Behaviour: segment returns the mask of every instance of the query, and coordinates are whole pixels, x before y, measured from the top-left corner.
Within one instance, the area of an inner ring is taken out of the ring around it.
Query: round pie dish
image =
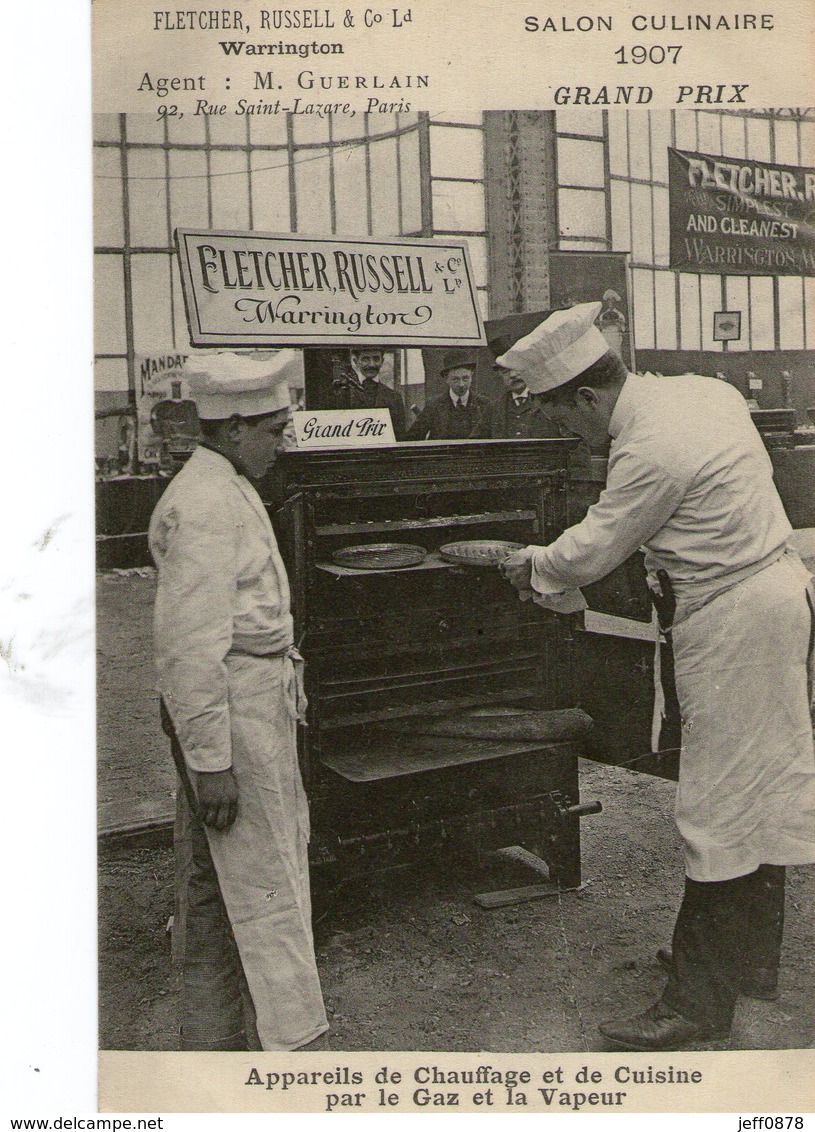
[[[526,544],[501,540],[465,540],[443,545],[440,549],[440,556],[447,562],[470,566],[493,567],[500,565],[508,555],[517,550],[523,549]]]

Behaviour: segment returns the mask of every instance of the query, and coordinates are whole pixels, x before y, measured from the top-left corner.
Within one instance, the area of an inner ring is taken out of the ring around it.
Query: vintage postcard
[[[443,3],[162,9],[141,0],[95,0],[92,17],[92,121],[98,842],[98,1105],[101,1112],[300,1113],[743,1113],[806,1114],[812,1107],[814,881],[805,800],[813,786],[805,688],[806,568],[815,565],[815,151],[815,8],[803,2],[736,9],[708,4]],[[298,756],[276,802],[235,848],[204,814],[200,785],[233,775],[240,823],[254,806],[255,748],[283,743],[271,706],[303,653],[308,710],[291,690]],[[197,467],[217,499],[225,469],[247,485],[233,507],[237,559],[202,533],[195,553],[172,540],[210,513],[188,485]],[[674,428],[654,423],[622,473],[623,412],[649,414],[671,396]],[[293,411],[285,452],[258,464],[254,419]],[[800,591],[801,625],[760,633],[770,595]],[[519,583],[523,547],[548,545],[581,520],[594,558],[578,539],[544,559]],[[609,357],[598,396],[562,405],[551,393]],[[272,664],[284,673],[236,739],[244,696],[257,699]],[[693,457],[722,497],[676,485]],[[231,755],[218,756],[220,700],[232,714]],[[640,545],[651,575],[668,562],[653,612]],[[208,669],[214,631],[239,626]],[[606,527],[588,515],[609,478]],[[274,603],[257,546],[273,546]],[[656,479],[640,471],[654,444],[661,445]],[[694,694],[709,713],[687,726]],[[759,837],[760,812],[784,813]],[[279,840],[271,870],[259,845]],[[230,598],[218,580],[238,570]]]

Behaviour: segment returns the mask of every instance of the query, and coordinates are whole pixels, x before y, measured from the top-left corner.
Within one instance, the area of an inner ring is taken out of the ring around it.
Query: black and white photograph
[[[738,1112],[739,1102],[808,1112],[815,1037],[815,699],[815,106],[756,106],[746,84],[702,82],[682,56],[738,32],[744,55],[771,45],[775,16],[706,11],[658,14],[510,11],[505,18],[527,45],[592,44],[585,80],[542,69],[524,106],[512,110],[496,91],[439,100],[435,68],[415,53],[374,49],[433,16],[422,8],[329,7],[142,12],[143,42],[100,17],[94,45],[97,88],[90,122],[93,264],[93,565],[96,608],[75,613],[95,636],[96,1006],[99,1111],[398,1113]],[[45,702],[20,658],[27,639],[6,633],[0,647],[11,677]],[[32,543],[31,561],[56,554],[75,528],[67,512]],[[117,106],[98,86],[116,58],[132,88]],[[68,666],[79,634],[34,639]],[[185,35],[208,33],[213,47],[194,74]],[[157,42],[179,44],[176,73],[150,60]],[[657,85],[673,66],[673,99]]]
[[[265,1049],[569,1051],[811,1047],[813,915],[812,752],[807,699],[807,558],[813,564],[815,110],[647,111],[579,107],[438,118],[420,112],[309,120],[292,114],[195,120],[105,114],[95,120],[101,1020],[104,1049]],[[306,707],[297,730],[298,769],[271,688],[289,705],[302,654]],[[391,441],[342,431],[374,408],[387,410]],[[446,326],[418,323],[422,306],[445,318],[443,279],[468,291]],[[357,328],[349,317],[381,308],[412,319]],[[249,820],[264,774],[275,782],[274,809]],[[296,447],[285,439],[289,408],[313,423]],[[253,417],[273,422],[258,461]],[[725,311],[742,334],[724,341]]]

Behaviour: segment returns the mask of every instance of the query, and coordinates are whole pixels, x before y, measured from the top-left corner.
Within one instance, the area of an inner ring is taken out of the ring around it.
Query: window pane
[[[722,119],[723,135],[723,154],[729,157],[745,157],[746,138],[745,123],[743,118],[729,115],[724,115]]]
[[[172,143],[196,144],[203,145],[206,141],[206,116],[197,116],[191,113],[186,113],[182,119],[174,117],[167,120],[168,140]]]
[[[487,250],[487,239],[480,237],[468,237],[466,241],[468,248],[473,272],[474,282],[477,287],[488,287]]]
[[[173,345],[170,287],[170,257],[168,253],[133,255],[131,262],[134,348],[137,353],[155,353]]]
[[[770,133],[769,120],[757,118],[747,118],[748,146],[748,156],[753,159],[767,162],[771,161]]]
[[[561,239],[558,243],[558,249],[563,251],[570,250],[584,251],[597,250],[604,251],[608,249],[604,240],[573,240]]]
[[[396,115],[388,113],[371,113],[365,115],[367,134],[372,137],[393,132],[397,127]],[[390,101],[399,101],[392,98]]]
[[[722,351],[722,342],[714,341],[713,334],[714,312],[722,309],[723,305],[721,285],[721,277],[714,275],[703,275],[701,279],[701,309],[702,331],[702,349],[709,351]]]
[[[331,231],[331,218],[329,188],[329,165],[327,149],[301,151],[296,155],[295,176],[297,211],[297,230],[302,233],[311,233],[323,236]]]
[[[445,120],[457,124],[474,125],[481,126],[483,123],[483,112],[480,111],[470,112],[457,109],[453,113],[445,114]],[[400,125],[404,126],[410,121],[418,118],[418,114],[403,114],[398,116],[400,121]]]
[[[420,170],[418,130],[399,137],[399,144],[402,196],[402,234],[420,231],[422,226],[422,211],[421,204],[422,182]]]
[[[131,242],[133,246],[166,246],[168,242],[167,209],[164,152],[159,150],[130,150],[128,152],[128,183]]]
[[[648,117],[647,112],[640,111],[628,112],[629,144],[629,149],[632,177],[649,180],[651,175],[650,166],[650,141]]]
[[[269,150],[254,150],[250,156],[254,228],[260,231],[277,232],[288,232],[290,227],[289,178],[285,151]]]
[[[698,116],[699,142],[699,151],[717,155],[721,153],[721,142],[720,115],[707,112],[700,112]]]
[[[755,350],[775,350],[774,311],[772,278],[767,277],[752,277],[750,281],[751,331],[751,348]]]
[[[631,237],[629,184],[618,181],[610,181],[612,227],[612,246],[614,250],[631,251]]]
[[[558,182],[562,185],[571,185],[604,188],[605,180],[603,159],[604,155],[604,148],[601,142],[557,138],[557,164]]]
[[[165,139],[165,130],[164,121],[158,119],[156,113],[144,114],[135,114],[131,113],[126,115],[126,133],[127,141],[131,143],[137,142],[146,143],[163,143]]]
[[[286,114],[249,115],[249,132],[251,143],[255,145],[286,145],[287,139]]]
[[[558,206],[560,233],[561,238],[566,239],[576,236],[585,236],[603,240],[606,234],[605,193],[592,190],[560,189],[558,193]]]
[[[123,257],[117,254],[107,254],[94,256],[94,349],[97,354],[114,353],[124,353],[126,349],[124,294],[123,279]]]
[[[653,259],[652,232],[653,227],[651,189],[648,185],[631,184],[632,206],[632,254],[635,262],[646,263],[651,263]]]
[[[368,235],[368,194],[366,168],[366,155],[364,147],[344,147],[334,152],[333,159],[337,225],[337,232],[346,235]],[[397,201],[394,191],[393,208],[395,214]]]
[[[127,364],[126,359],[110,359],[100,358],[94,362],[94,389],[99,393],[122,392],[126,393],[129,387]],[[127,397],[114,399],[116,404],[127,404]],[[100,407],[107,407],[104,398],[98,402]]]
[[[795,165],[799,163],[798,142],[798,130],[796,121],[778,119],[774,121],[775,143],[775,161],[781,164]]]
[[[696,116],[693,111],[682,110],[674,112],[676,139],[676,148],[693,151],[697,150]]]
[[[801,146],[801,164],[809,166],[815,164],[815,122],[809,121],[800,122]]]
[[[651,143],[653,174],[654,180],[668,183],[668,148],[671,144],[671,122],[670,111],[652,111],[650,115],[651,127]]]
[[[175,227],[210,228],[209,219],[207,189],[207,163],[205,153],[199,151],[177,150],[169,150],[171,227]]]
[[[434,226],[435,230],[463,230],[482,231],[485,226],[484,185],[435,180],[433,184],[433,206]]]
[[[803,305],[803,293],[802,280],[798,278],[781,276],[778,279],[779,305],[779,346],[782,350],[804,349]]]
[[[247,116],[229,113],[222,116],[213,116],[209,118],[210,145],[247,145]]]
[[[701,333],[698,276],[679,274],[680,298],[680,350],[699,350],[701,345]]]
[[[372,212],[372,226],[374,235],[396,236],[400,235],[398,208],[397,142],[395,138],[389,138],[370,143],[370,152]]]
[[[364,115],[358,114],[353,117],[349,114],[336,114],[331,117],[331,138],[334,143],[350,141],[363,144],[365,140]]]
[[[653,272],[640,269],[635,269],[632,273],[633,304],[634,314],[634,337],[636,349],[653,349],[655,345],[654,324],[654,307]]]
[[[656,348],[672,350],[677,349],[676,302],[675,285],[675,273],[660,271],[654,273],[656,312]]]
[[[725,277],[725,310],[741,312],[741,338],[728,343],[729,352],[749,349],[750,335],[750,321],[749,280],[745,277],[734,277]]]
[[[404,383],[406,387],[419,386],[423,385],[425,380],[425,375],[422,352],[420,349],[406,349],[403,354],[404,360]],[[417,390],[408,390],[412,395]]]
[[[118,114],[93,114],[92,130],[93,128],[93,137],[95,141],[103,141],[118,142],[120,139],[120,123]]]
[[[431,169],[433,176],[481,179],[484,174],[483,145],[483,134],[479,131],[450,127],[430,126]]]
[[[121,183],[120,152],[118,148],[106,148],[94,147],[94,242],[96,246],[121,246],[124,240],[122,187]]]
[[[561,108],[556,111],[556,128],[559,133],[574,133],[602,137],[603,133],[602,116],[602,111],[591,108]]]
[[[608,118],[609,136],[609,151],[610,173],[628,176],[627,134],[627,115],[618,112],[609,114]]]
[[[210,157],[211,192],[212,206],[212,222],[214,228],[233,229],[245,229],[249,226],[247,153],[237,151],[233,152],[212,150]]]
[[[305,144],[327,142],[329,137],[328,124],[328,119],[315,117],[307,115],[296,115],[293,119],[293,130],[295,146]],[[358,114],[354,119],[360,126],[358,133],[362,133],[360,117]]]
[[[815,348],[815,278],[809,277],[804,279],[805,308],[806,318],[806,335],[805,348],[810,349]]]
[[[665,266],[669,265],[669,246],[670,242],[669,219],[669,189],[655,186],[653,190],[653,201],[654,213],[653,217],[654,227],[655,264]]]

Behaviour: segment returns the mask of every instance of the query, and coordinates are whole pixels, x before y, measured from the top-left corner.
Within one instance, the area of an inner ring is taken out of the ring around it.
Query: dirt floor
[[[377,869],[339,883],[318,868],[313,875],[318,963],[331,1023],[330,1047],[337,1050],[468,1050],[561,1052],[605,1049],[596,1022],[640,1009],[654,1000],[665,980],[655,950],[668,942],[682,887],[681,852],[672,819],[673,784],[634,772],[586,762],[581,764],[581,798],[603,802],[603,813],[582,820],[584,891],[488,912],[473,903],[474,893],[533,882],[531,875],[479,868],[472,859],[444,856],[394,870]],[[100,1045],[106,1049],[169,1050],[176,1048],[177,987],[167,926],[173,911],[173,850],[101,838],[99,866],[100,930]],[[153,578],[146,572],[100,576],[98,613],[100,754],[99,814],[102,831],[171,815],[175,785],[167,744],[158,727],[149,640]],[[730,1043],[735,1048],[807,1048],[815,1046],[815,974],[811,962],[815,899],[815,870],[789,869],[784,963],[778,1003],[741,1002]],[[727,1048],[727,1043],[710,1043],[697,1048]]]

